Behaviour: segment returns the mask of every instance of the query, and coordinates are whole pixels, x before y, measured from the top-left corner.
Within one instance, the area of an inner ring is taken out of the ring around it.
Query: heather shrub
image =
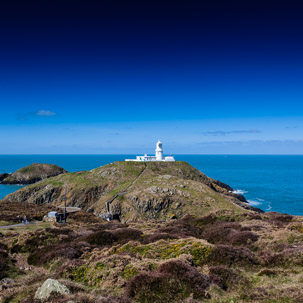
[[[235,231],[228,234],[227,239],[227,243],[228,241],[231,245],[242,246],[249,245],[257,241],[259,237],[259,236],[249,231],[243,231],[239,232]]]
[[[202,234],[202,237],[212,244],[228,244],[229,242],[230,241],[226,238],[230,233],[235,231],[240,230],[241,226],[239,223],[223,222],[217,222],[216,224],[208,226],[204,230]]]
[[[159,227],[158,232],[163,233],[167,233],[173,236],[178,237],[193,237],[200,238],[201,234],[201,230],[200,228],[179,220],[180,221],[176,221],[165,227],[160,228]]]
[[[292,215],[275,212],[268,212],[266,214],[269,220],[272,224],[274,224],[279,227],[283,227],[288,224],[292,221],[293,217]]]
[[[240,228],[240,231],[252,231],[252,226],[244,226]]]
[[[121,228],[127,228],[128,226],[127,224],[117,223],[114,221],[110,221],[112,222],[108,222],[101,224],[96,224],[90,229],[93,231],[110,230],[115,230]]]
[[[112,245],[117,239],[113,234],[113,233],[108,231],[102,230],[104,231],[98,231],[90,234],[84,237],[83,238],[82,240],[89,243],[93,245],[102,246]]]
[[[146,303],[152,302],[157,303],[167,303],[185,299],[191,294],[193,294],[194,298],[202,298],[206,297],[206,290],[210,285],[210,280],[208,276],[200,273],[193,267],[179,260],[172,261],[162,264],[156,271],[148,273],[142,273],[132,278],[127,284],[125,293],[129,297],[139,302]]]
[[[216,222],[217,220],[216,216],[213,214],[211,214],[204,217],[198,218],[196,218],[191,215],[186,215],[179,221],[182,221],[192,225],[201,226],[211,224]]]
[[[31,253],[36,251],[39,247],[45,248],[45,247],[54,245],[59,242],[62,241],[61,235],[65,237],[64,242],[72,240],[70,236],[68,236],[72,231],[68,229],[47,229],[45,230],[39,231],[37,232],[27,239],[26,239],[24,243],[19,243],[15,245],[11,248],[11,252],[16,253],[20,253],[18,252],[25,253]]]
[[[72,233],[72,230],[68,228],[47,228],[46,227],[45,232],[50,234],[53,235],[67,235]]]
[[[79,258],[82,254],[82,247],[86,247],[87,243],[80,242],[78,243],[66,242],[68,243],[61,243],[57,245],[42,248],[30,253],[27,260],[30,265],[34,265],[39,266],[44,265],[50,262],[55,259],[60,258],[62,258],[70,260]]]
[[[6,253],[2,251],[0,251],[0,279],[4,278],[5,276],[6,278],[6,273],[9,268],[8,263],[9,261],[7,253]]]
[[[236,271],[225,266],[219,265],[221,266],[214,266],[209,268],[209,275],[212,282],[216,284],[222,288],[222,289],[226,290],[235,286],[239,284],[239,282],[245,280],[240,275],[240,274],[236,272]]]
[[[213,251],[211,253],[208,258],[208,264],[218,265],[222,265],[231,266],[236,264],[239,265],[255,265],[259,263],[259,260],[251,250],[245,247],[235,247],[227,245],[217,245]]]
[[[264,264],[268,266],[282,266],[299,265],[303,265],[303,247],[296,247],[294,248],[287,248],[282,251],[277,253],[273,252],[262,252],[261,251],[260,256],[262,259]]]
[[[8,248],[6,244],[0,242],[0,251],[7,251]]]
[[[144,244],[147,244],[155,242],[162,239],[165,240],[171,239],[175,239],[179,238],[175,235],[172,235],[167,233],[159,232],[160,233],[156,232],[152,234],[144,237],[141,242]]]
[[[11,253],[13,254],[21,252],[23,247],[22,245],[17,244],[13,246],[12,246],[10,250]]]
[[[139,240],[141,239],[142,233],[141,231],[136,229],[130,228],[121,228],[111,231],[115,239],[115,242],[117,242],[121,244],[124,244],[132,240],[134,241]]]
[[[167,262],[163,264],[158,268],[158,272],[169,275],[183,282],[186,287],[191,288],[192,292],[196,298],[205,297],[205,290],[210,286],[210,280],[208,276],[199,272],[195,267],[191,266],[186,263],[179,260],[175,260],[173,261]]]

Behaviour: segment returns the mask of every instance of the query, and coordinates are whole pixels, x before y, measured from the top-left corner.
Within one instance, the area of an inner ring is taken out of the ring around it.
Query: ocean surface
[[[228,184],[238,192],[244,195],[251,205],[258,207],[265,211],[275,211],[297,215],[303,215],[303,156],[257,155],[175,155],[176,160],[181,160],[186,161],[207,175]],[[0,155],[0,173],[8,172],[9,173],[33,163],[43,163],[56,164],[71,172],[83,170],[89,170],[112,162],[134,157],[134,155]],[[6,195],[19,189],[22,186],[6,185],[0,185],[0,199]]]

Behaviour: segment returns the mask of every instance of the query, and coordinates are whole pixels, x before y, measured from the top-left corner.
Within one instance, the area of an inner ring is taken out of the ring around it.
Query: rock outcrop
[[[179,218],[186,214],[198,215],[202,216],[214,211],[225,209],[241,212],[245,209],[254,210],[248,204],[243,196],[232,194],[232,188],[223,183],[208,177],[201,172],[185,162],[178,161],[173,163],[158,162],[152,163],[128,162],[116,162],[93,170],[73,173],[67,173],[47,179],[19,190],[5,197],[6,201],[28,202],[38,204],[50,203],[57,206],[62,206],[64,201],[64,189],[66,185],[68,191],[67,200],[68,206],[75,206],[99,215],[106,214],[109,210],[114,217],[118,217],[123,221],[143,219],[155,219],[164,220],[174,217]]]
[[[68,288],[64,285],[58,281],[53,279],[47,279],[43,284],[42,286],[37,289],[34,299],[44,301],[48,300],[51,296],[53,294],[60,294],[64,295],[66,294],[70,294],[70,292]]]
[[[1,175],[0,173],[0,182],[2,182],[5,178],[9,177],[10,174],[6,173],[2,173]]]
[[[1,184],[32,184],[50,177],[56,176],[67,172],[66,170],[56,165],[35,163],[23,168],[22,168],[11,174],[3,173],[5,174],[0,174],[0,180]]]

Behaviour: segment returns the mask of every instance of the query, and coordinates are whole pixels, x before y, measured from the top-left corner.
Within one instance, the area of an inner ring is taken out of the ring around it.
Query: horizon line
[[[3,154],[0,153],[0,156],[116,156],[114,155],[121,156],[127,156],[132,155],[130,156],[135,156],[138,154],[127,153],[129,154],[121,153],[116,153],[98,154],[86,153],[80,154],[82,153],[76,154],[65,153],[59,154],[60,153],[48,154],[40,153],[35,154],[29,153],[20,154],[16,153],[8,154],[7,153]],[[194,153],[192,154],[173,154],[175,156],[303,156],[303,152],[302,154],[264,154],[260,153],[252,154],[231,154],[233,153],[227,154],[222,153],[210,154],[200,154]]]

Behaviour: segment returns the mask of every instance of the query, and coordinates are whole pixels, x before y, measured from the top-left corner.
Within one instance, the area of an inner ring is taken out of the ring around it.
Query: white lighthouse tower
[[[159,139],[156,145],[155,155],[156,157],[156,161],[162,161],[163,159],[163,154],[162,143]]]
[[[163,153],[162,142],[159,140],[156,145],[155,156],[149,156],[146,154],[143,156],[136,156],[136,158],[134,159],[125,159],[125,161],[145,162],[157,161],[168,162],[175,162],[175,160],[173,156],[169,156],[163,157]]]

